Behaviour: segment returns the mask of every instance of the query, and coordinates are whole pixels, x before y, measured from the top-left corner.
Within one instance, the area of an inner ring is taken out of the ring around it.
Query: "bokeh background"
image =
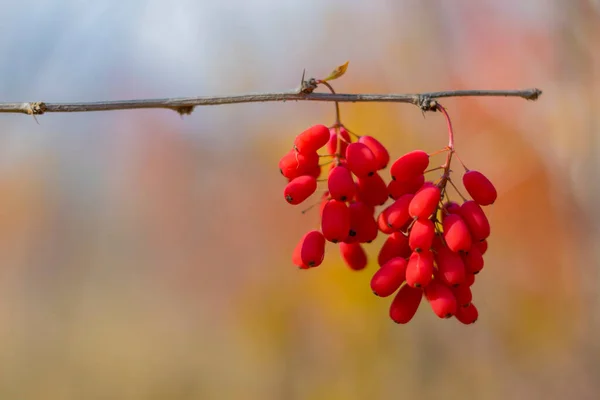
[[[348,74],[334,84],[338,92],[352,93],[406,93],[452,89],[516,89],[539,87],[545,92],[538,102],[499,98],[444,99],[454,122],[458,152],[466,164],[489,175],[501,195],[489,213],[493,231],[484,269],[473,291],[481,319],[472,327],[436,318],[425,301],[412,323],[399,327],[387,317],[390,300],[373,297],[368,284],[377,263],[360,272],[349,271],[331,245],[326,261],[318,270],[300,271],[292,266],[289,254],[302,234],[317,224],[317,216],[284,203],[281,193],[284,183],[276,165],[298,132],[315,123],[332,124],[335,112],[332,103],[289,102],[202,107],[183,119],[172,111],[156,110],[44,115],[37,119],[17,114],[0,114],[0,399],[440,399],[596,399],[600,397],[599,167],[600,2],[588,0],[372,1],[150,1],[0,0],[0,101],[64,102],[230,94],[294,89],[305,67],[309,76],[322,77],[349,59]],[[434,152],[446,143],[445,123],[439,114],[425,114],[409,104],[342,104],[342,119],[352,130],[380,138],[395,158],[416,147]],[[368,248],[372,261],[381,240]]]

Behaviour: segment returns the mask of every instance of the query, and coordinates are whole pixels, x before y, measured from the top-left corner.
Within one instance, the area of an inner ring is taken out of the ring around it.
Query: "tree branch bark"
[[[541,90],[535,88],[523,90],[466,90],[431,92],[412,94],[351,94],[309,93],[299,90],[283,92],[248,94],[229,96],[213,96],[178,98],[148,99],[112,101],[62,103],[31,102],[11,103],[0,103],[0,113],[18,113],[32,115],[41,115],[45,113],[106,111],[140,109],[169,109],[174,110],[183,115],[191,113],[195,107],[200,106],[263,102],[308,101],[339,102],[384,102],[409,103],[417,106],[424,110],[435,110],[435,99],[453,97],[518,97],[529,100],[536,100],[542,94]]]

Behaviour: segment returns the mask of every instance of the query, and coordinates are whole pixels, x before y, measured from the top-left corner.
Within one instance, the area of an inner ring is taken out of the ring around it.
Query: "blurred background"
[[[455,126],[457,151],[468,167],[483,171],[497,186],[500,199],[487,211],[493,228],[485,267],[473,289],[480,320],[470,327],[437,318],[424,301],[413,322],[401,327],[387,318],[390,299],[375,298],[369,287],[380,239],[369,247],[370,263],[365,271],[351,272],[341,261],[335,246],[329,246],[325,263],[316,270],[300,271],[291,264],[290,253],[303,233],[317,225],[316,211],[305,215],[282,199],[283,181],[276,164],[299,132],[315,123],[334,123],[334,104],[310,102],[268,103],[202,107],[183,118],[171,111],[154,110],[42,115],[38,119],[16,114],[0,114],[0,399],[386,399],[396,397],[416,399],[595,399],[600,398],[600,239],[598,134],[600,2],[591,0],[371,1],[122,1],[84,2],[73,0],[27,2],[0,0],[0,102],[35,101],[57,102],[236,94],[297,88],[304,67],[308,76],[321,77],[349,59],[348,73],[333,86],[343,93],[406,93],[458,89],[543,89],[539,102],[499,98],[443,99]],[[418,147],[432,153],[447,142],[444,118],[404,104],[342,104],[342,120],[356,133],[373,135],[388,146],[393,159]]]

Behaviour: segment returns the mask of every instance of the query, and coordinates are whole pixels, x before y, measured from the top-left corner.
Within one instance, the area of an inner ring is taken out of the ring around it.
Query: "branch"
[[[190,114],[196,106],[220,105],[242,103],[269,102],[302,101],[347,102],[385,102],[408,103],[415,105],[424,110],[435,110],[435,99],[453,97],[482,97],[486,96],[517,97],[529,100],[536,100],[543,92],[538,89],[516,90],[471,90],[445,91],[414,94],[346,94],[312,93],[312,88],[304,88],[295,91],[227,96],[151,99],[89,102],[63,103],[30,102],[16,103],[0,103],[0,113],[19,113],[31,115],[40,115],[51,112],[83,112],[140,109],[169,109],[174,110],[183,115]]]

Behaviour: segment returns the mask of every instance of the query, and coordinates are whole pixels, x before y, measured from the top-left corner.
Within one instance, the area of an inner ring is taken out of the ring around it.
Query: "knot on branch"
[[[302,80],[301,85],[299,92],[303,94],[310,94],[317,88],[318,84],[316,79],[315,78],[311,78],[308,80]]]
[[[418,95],[416,100],[415,103],[423,112],[428,111],[436,111],[438,107],[438,103],[436,100],[429,96],[425,95]]]
[[[40,115],[44,114],[47,109],[46,104],[43,102],[32,102],[28,104],[27,114],[32,115]]]
[[[194,106],[180,106],[173,109],[181,116],[187,115],[191,115],[194,109]]]
[[[537,100],[542,93],[542,92],[540,89],[536,88],[532,89],[531,89],[530,93],[526,96],[524,97],[528,100],[532,100],[533,101]]]

